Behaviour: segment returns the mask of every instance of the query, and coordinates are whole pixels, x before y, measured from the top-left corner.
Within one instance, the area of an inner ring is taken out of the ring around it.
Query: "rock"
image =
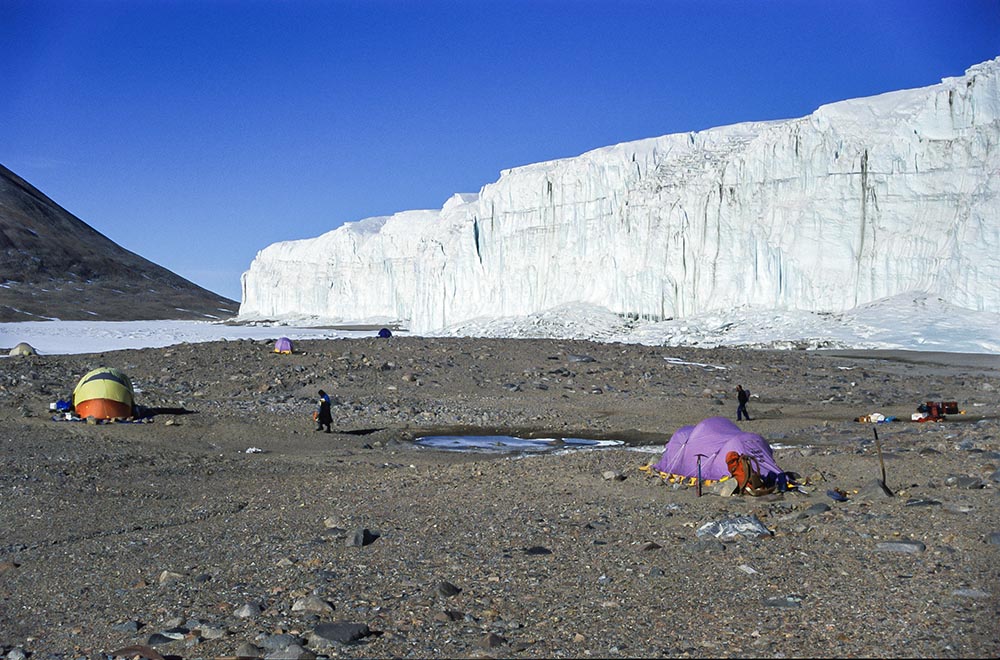
[[[619,471],[607,470],[602,473],[602,478],[605,480],[624,481],[627,477]]]
[[[347,540],[347,545],[354,547],[363,547],[369,545],[379,538],[380,534],[372,531],[366,528],[361,528],[356,531],[352,537]]]
[[[875,548],[880,551],[898,552],[914,554],[918,554],[925,551],[926,547],[924,543],[914,540],[903,539],[899,540],[878,542]]]
[[[131,660],[135,658],[139,658],[143,660],[165,660],[163,655],[150,647],[145,645],[133,645],[110,652],[111,657],[116,658],[127,658]]]
[[[6,660],[27,660],[28,656],[26,652],[22,648],[18,647],[15,647],[9,651],[6,656]]]
[[[137,633],[142,626],[140,622],[135,620],[131,620],[112,625],[111,629],[115,631],[130,634]]]
[[[462,589],[447,581],[441,581],[436,586],[436,593],[440,596],[447,598],[452,597],[460,593]]]
[[[548,555],[553,554],[551,550],[542,546],[532,546],[524,549],[526,555]]]
[[[284,649],[294,644],[301,644],[303,640],[296,636],[288,633],[283,633],[266,636],[263,640],[260,640],[260,645],[264,651],[272,652]]]
[[[158,578],[159,585],[164,585],[179,581],[179,580],[183,579],[184,576],[178,573],[165,570],[161,572]]]
[[[263,649],[249,642],[244,641],[236,648],[235,655],[239,658],[258,658],[263,656]]]
[[[328,646],[333,643],[348,643],[369,637],[372,633],[367,624],[344,622],[336,622],[332,623],[323,623],[316,626],[309,637],[309,646],[314,647]]]
[[[1000,545],[1000,532],[993,532],[989,534],[987,541],[990,545]]]
[[[147,644],[150,646],[160,646],[170,644],[176,642],[178,640],[158,632],[159,633],[153,633],[147,640]]]
[[[821,514],[830,511],[831,507],[823,502],[819,502],[812,505],[807,509],[796,514],[796,519],[801,519]]]
[[[952,591],[952,595],[963,598],[980,599],[990,599],[991,593],[976,589],[964,588]]]
[[[207,640],[220,639],[226,635],[226,629],[220,626],[204,624],[197,627],[197,629],[202,637]]]
[[[801,603],[804,597],[796,595],[787,595],[789,596],[777,597],[772,597],[764,598],[763,600],[764,606],[789,609],[801,607]]]
[[[494,649],[507,644],[507,640],[499,635],[491,632],[486,635],[481,641],[480,644],[482,648],[490,649]]]
[[[30,356],[37,355],[36,350],[29,344],[25,342],[19,342],[14,348],[10,349],[8,355],[12,357],[17,356]]]
[[[735,494],[738,487],[737,479],[726,479],[728,480],[717,482],[708,488],[709,493],[723,497],[729,497]]]
[[[981,479],[965,476],[959,476],[954,483],[955,487],[960,489],[975,490],[984,488],[984,484]]]
[[[310,596],[296,599],[291,608],[293,612],[308,612],[320,614],[330,613],[334,611],[334,607],[324,600],[316,596]]]
[[[926,498],[909,498],[904,504],[904,506],[912,507],[915,506],[939,506],[943,503],[937,500]]]
[[[640,549],[642,551],[648,551],[660,549],[663,547],[655,542],[650,541],[643,544]]]
[[[691,552],[696,553],[705,553],[724,552],[726,548],[725,544],[720,541],[713,538],[706,538],[693,541],[685,545],[685,548]]]
[[[259,616],[261,613],[261,609],[259,605],[255,603],[246,603],[235,610],[233,614],[238,618],[251,618]]]
[[[270,652],[264,656],[264,660],[313,660],[317,657],[315,653],[302,647],[301,645],[294,643],[282,649]]]

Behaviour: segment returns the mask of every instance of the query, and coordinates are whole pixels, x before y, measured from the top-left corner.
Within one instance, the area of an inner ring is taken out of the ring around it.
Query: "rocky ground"
[[[917,362],[899,355],[680,349],[564,341],[394,338],[300,342],[295,356],[276,356],[265,343],[237,341],[89,355],[4,358],[0,363],[0,652],[7,658],[214,657],[998,657],[1000,421],[998,360],[944,357]],[[521,457],[431,451],[412,442],[423,433],[474,432],[621,439],[639,447],[661,446],[675,429],[713,415],[734,416],[737,382],[753,391],[747,428],[772,441],[779,466],[800,474],[809,492],[729,499],[669,484],[639,469],[658,455],[631,447]],[[97,425],[51,421],[48,403],[69,395],[79,376],[97,366],[115,366],[133,377],[139,402],[156,413],[149,423]],[[872,482],[881,476],[872,427],[852,420],[876,411],[908,420],[918,402],[955,399],[966,412],[938,423],[897,422],[878,426],[891,498]],[[763,524],[765,533],[721,540],[698,530],[742,515]],[[310,413],[319,387],[334,395],[334,434],[315,433]],[[826,495],[834,487],[849,493],[845,503]]]

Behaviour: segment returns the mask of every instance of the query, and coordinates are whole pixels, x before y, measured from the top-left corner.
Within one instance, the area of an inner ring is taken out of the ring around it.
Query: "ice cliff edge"
[[[506,170],[477,194],[456,194],[438,210],[411,211],[347,224],[314,239],[275,243],[260,251],[242,278],[241,318],[311,316],[345,321],[395,319],[418,333],[481,317],[523,316],[575,301],[596,305],[620,314],[660,319],[740,306],[837,312],[907,291],[924,291],[969,309],[1000,313],[1000,57],[932,86],[824,105],[806,118],[746,123],[619,144],[573,157]]]

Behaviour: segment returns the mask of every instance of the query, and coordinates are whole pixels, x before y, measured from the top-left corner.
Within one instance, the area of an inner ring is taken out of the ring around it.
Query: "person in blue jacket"
[[[316,419],[317,423],[316,431],[324,431],[327,433],[331,433],[332,416],[331,411],[331,402],[329,396],[322,389],[318,391],[319,397],[319,406]]]

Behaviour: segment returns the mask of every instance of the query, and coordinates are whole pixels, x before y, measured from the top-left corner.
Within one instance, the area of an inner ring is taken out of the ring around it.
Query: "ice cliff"
[[[477,194],[455,194],[440,210],[412,211],[347,224],[314,239],[276,243],[260,251],[242,278],[241,318],[285,318],[311,315],[339,321],[397,320],[418,333],[482,317],[525,316],[570,302],[602,306],[614,313],[656,320],[742,306],[836,312],[911,290],[941,296],[956,305],[978,311],[1000,312],[1000,61],[999,57],[933,86],[829,104],[799,119],[746,123],[619,144],[569,158],[506,170]]]

